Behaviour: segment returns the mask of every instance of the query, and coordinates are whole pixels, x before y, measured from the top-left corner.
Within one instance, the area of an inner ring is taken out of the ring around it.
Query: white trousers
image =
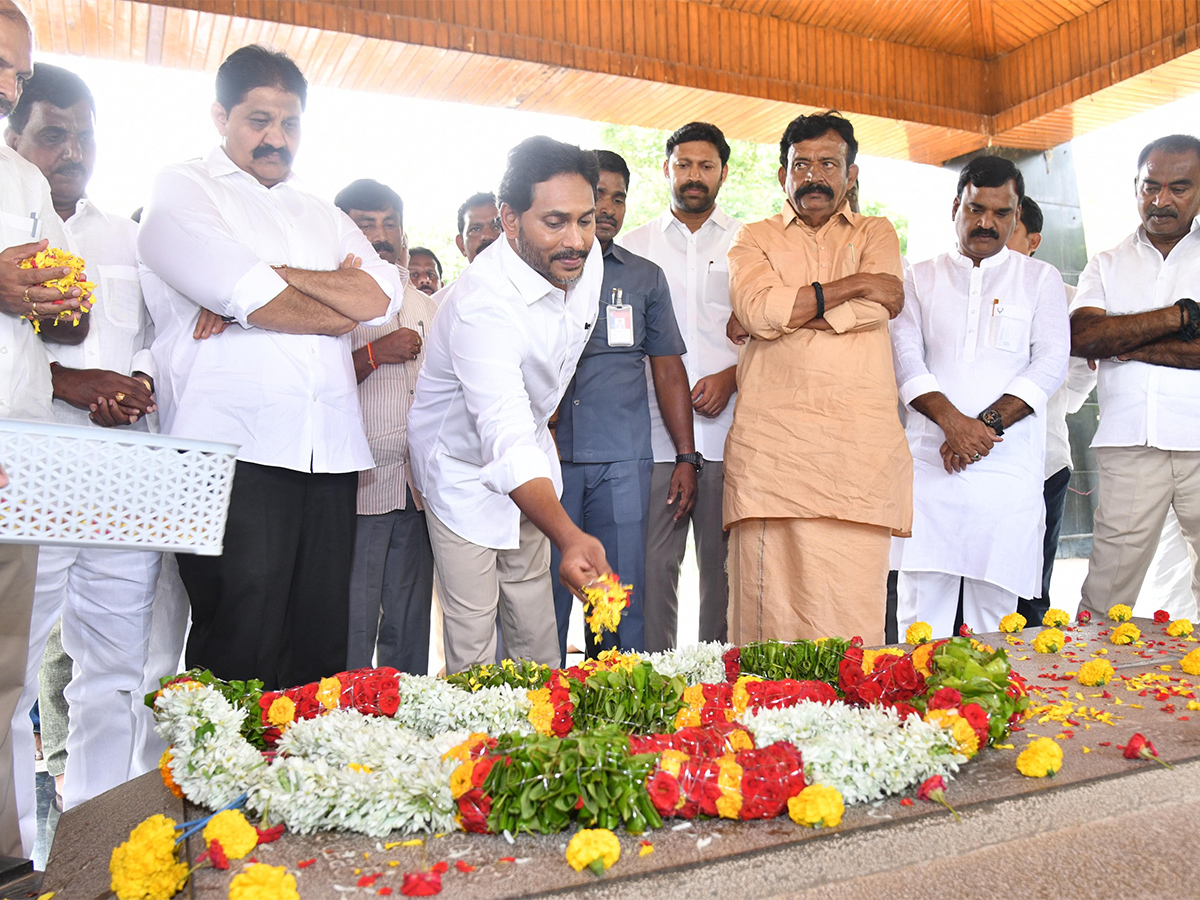
[[[153,603],[149,647],[141,686],[136,699],[144,699],[144,695],[158,689],[162,678],[178,674],[182,669],[183,655],[190,616],[189,602],[173,553],[163,553],[161,567]],[[135,757],[131,764],[129,778],[133,778],[158,767],[159,760],[168,745],[154,732],[153,711],[143,705],[138,707],[134,739]]]
[[[963,622],[976,633],[995,632],[999,630],[999,621],[1003,616],[1016,611],[1018,595],[990,583],[946,573],[921,571],[917,572],[899,571],[897,586],[897,613],[899,636],[902,640],[908,626],[920,620],[930,624],[934,639],[954,636],[954,623],[956,615],[960,582],[963,590]]]
[[[139,721],[151,716],[141,693],[148,651],[152,605],[162,556],[157,552],[45,547],[40,550],[24,687],[11,722],[14,776],[22,842],[26,855],[32,854],[36,833],[34,743],[28,714],[38,696],[38,675],[50,630],[61,615],[63,648],[74,661],[74,674],[64,693],[69,705],[68,756],[64,789],[64,808],[70,808],[129,780],[133,764],[142,757],[134,743]]]

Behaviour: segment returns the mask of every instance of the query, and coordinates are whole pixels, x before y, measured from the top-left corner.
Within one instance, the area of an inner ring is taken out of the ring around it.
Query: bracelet
[[[378,365],[374,356],[371,341],[366,344],[368,360],[372,370],[378,370]]]
[[[1200,334],[1200,303],[1190,298],[1181,298],[1174,304],[1181,309],[1181,326],[1176,335],[1181,340],[1189,342]],[[1186,325],[1182,322],[1186,318]]]
[[[815,318],[819,319],[823,319],[825,315],[825,299],[822,285],[815,281],[810,285],[814,288],[816,297],[816,313]]]

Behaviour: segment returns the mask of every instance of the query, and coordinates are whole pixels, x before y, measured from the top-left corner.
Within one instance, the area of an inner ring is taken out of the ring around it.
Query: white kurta
[[[914,462],[914,517],[912,538],[893,540],[892,567],[904,571],[936,571],[988,582],[1022,596],[1037,596],[1041,580],[1044,527],[1043,478],[1046,430],[1043,418],[1048,400],[1066,376],[1070,340],[1067,307],[1061,277],[1051,265],[1004,250],[977,266],[955,251],[912,266],[906,280],[905,308],[891,325],[897,381],[902,402],[909,406],[906,431]],[[1032,407],[1034,414],[1012,425],[988,456],[959,473],[946,474],[939,450],[946,437],[938,425],[911,407],[912,399],[939,390],[965,415],[975,416],[1005,394],[1015,395]]]

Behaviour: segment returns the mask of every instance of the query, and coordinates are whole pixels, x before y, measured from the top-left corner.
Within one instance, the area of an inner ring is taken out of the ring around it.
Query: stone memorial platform
[[[448,898],[506,898],[577,894],[591,898],[642,900],[649,896],[701,898],[993,898],[1004,894],[1032,898],[1102,898],[1133,895],[1142,900],[1200,896],[1194,877],[1200,850],[1200,713],[1175,693],[1180,677],[1196,686],[1200,678],[1182,673],[1177,660],[1199,644],[1163,637],[1163,626],[1139,619],[1145,647],[1115,647],[1106,640],[1107,624],[1068,630],[1071,641],[1061,655],[1033,653],[1034,627],[1017,636],[981,635],[980,640],[1007,649],[1014,668],[1030,681],[1033,705],[1054,707],[1030,718],[1005,747],[989,748],[962,768],[946,792],[962,823],[939,805],[895,797],[848,807],[839,828],[814,830],[795,825],[786,817],[754,822],[670,820],[663,829],[635,837],[621,832],[622,859],[601,878],[573,871],[563,860],[569,833],[542,836],[426,835],[420,846],[402,846],[414,836],[396,835],[386,841],[346,833],[290,834],[253,852],[258,861],[290,868],[305,899],[377,896],[389,886],[399,896],[403,873],[448,861],[441,896]],[[182,821],[205,813],[167,792],[157,773],[150,773],[62,815],[41,891],[55,891],[57,900],[99,900],[109,896],[108,856],[138,822],[157,812]],[[1062,769],[1054,778],[1028,779],[1015,770],[1016,753],[1034,736],[1058,738],[1065,754]],[[1084,688],[1070,674],[1101,650],[1122,677],[1104,688]],[[225,900],[231,873],[200,869],[179,897]],[[1149,737],[1173,770],[1149,761],[1124,759],[1120,747],[1137,731]],[[187,848],[191,860],[205,849],[197,837]],[[464,874],[453,867],[460,859],[476,868]],[[361,877],[379,874],[370,887],[357,885]]]

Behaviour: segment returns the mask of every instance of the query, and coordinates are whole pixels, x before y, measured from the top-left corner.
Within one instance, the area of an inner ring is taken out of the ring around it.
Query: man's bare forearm
[[[695,452],[692,401],[686,370],[679,356],[651,356],[650,361],[656,396],[663,420],[678,455]]]
[[[939,391],[934,391],[916,397],[909,404],[913,409],[922,414],[944,429],[946,416],[961,413],[947,397]]]
[[[1200,369],[1200,341],[1190,342],[1189,343],[1173,336],[1163,338],[1127,353],[1119,354],[1122,360],[1139,361],[1160,366],[1184,369]]]
[[[1182,312],[1177,306],[1172,306],[1161,309],[1128,315],[1109,315],[1098,309],[1084,307],[1071,316],[1071,356],[1098,359],[1124,355],[1148,344],[1176,333],[1182,325]]]
[[[288,284],[338,313],[356,321],[366,321],[377,318],[386,312],[389,302],[388,296],[372,276],[359,268],[343,268],[331,271],[316,271],[282,267],[277,270]]]
[[[994,409],[1000,414],[1003,425],[1006,428],[1026,417],[1033,414],[1033,409],[1023,400],[1013,395],[1004,394],[993,403],[990,408]]]
[[[859,277],[855,274],[829,283],[822,283],[825,312],[849,300],[862,295],[862,291]],[[798,289],[788,327],[799,328],[818,319],[817,312],[816,289],[809,284]],[[823,330],[818,326],[814,325],[819,330]]]
[[[349,333],[358,324],[355,320],[343,315],[292,287],[287,287],[284,291],[248,317],[249,324],[265,330],[291,334],[311,334],[337,336]]]

